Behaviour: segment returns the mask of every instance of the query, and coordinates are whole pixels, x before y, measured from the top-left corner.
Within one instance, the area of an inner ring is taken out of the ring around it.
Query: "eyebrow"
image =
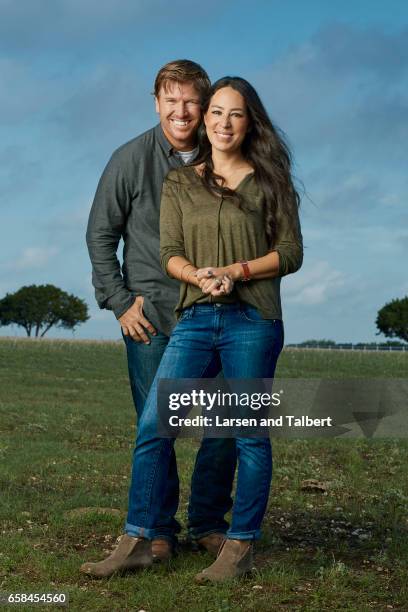
[[[244,112],[244,109],[242,107],[239,107],[230,109],[232,111],[239,111]],[[224,110],[224,107],[223,107],[219,105],[212,104],[210,105],[214,108],[218,108]]]
[[[199,98],[191,97],[193,98],[189,98],[186,100],[182,100],[185,102],[195,102],[199,103],[200,102]],[[165,95],[165,100],[175,100],[176,98],[176,97],[171,95],[167,95],[166,97]]]

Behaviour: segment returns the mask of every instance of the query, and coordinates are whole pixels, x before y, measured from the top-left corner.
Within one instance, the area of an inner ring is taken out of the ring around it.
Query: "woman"
[[[178,322],[164,354],[140,421],[134,458],[131,489],[139,491],[138,499],[130,499],[128,517],[125,529],[128,549],[122,555],[120,569],[142,567],[151,564],[150,540],[154,538],[173,440],[157,437],[157,381],[162,378],[196,378],[210,376],[220,362],[225,378],[272,378],[283,343],[283,330],[280,299],[280,277],[297,270],[302,262],[302,243],[298,218],[299,198],[291,181],[289,152],[277,130],[272,124],[254,88],[246,80],[236,77],[227,77],[215,82],[204,105],[204,129],[201,137],[200,158],[195,165],[171,171],[164,183],[161,210],[161,261],[166,272],[181,281],[180,298],[176,311]],[[244,574],[252,569],[252,543],[260,536],[260,528],[267,504],[272,472],[271,448],[269,438],[237,438],[238,478],[231,527],[214,563],[195,577],[198,582],[219,581]]]

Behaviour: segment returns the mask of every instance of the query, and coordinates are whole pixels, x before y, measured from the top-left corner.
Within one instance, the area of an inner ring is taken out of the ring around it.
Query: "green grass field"
[[[157,566],[141,573],[94,582],[77,571],[84,560],[98,560],[111,549],[122,529],[127,503],[128,476],[134,436],[134,414],[127,377],[125,353],[121,343],[12,340],[0,340],[0,410],[1,506],[0,591],[27,592],[69,592],[71,610],[198,611],[214,612],[243,611],[408,610],[408,443],[403,440],[275,440],[274,445],[274,479],[262,540],[256,545],[257,574],[228,585],[201,587],[192,583],[195,573],[210,563],[209,556],[184,548],[168,567]],[[277,377],[408,377],[408,355],[397,353],[330,352],[284,350],[279,363]],[[197,446],[195,441],[183,439],[177,445],[182,490],[179,513],[180,522],[185,523],[190,476]],[[306,478],[315,478],[327,484],[327,493],[302,492],[300,484]],[[104,514],[77,509],[106,508],[119,510]],[[32,609],[24,605],[4,609]]]

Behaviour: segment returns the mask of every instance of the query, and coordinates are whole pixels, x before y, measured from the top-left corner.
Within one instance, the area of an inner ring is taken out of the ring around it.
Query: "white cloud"
[[[58,249],[55,247],[27,247],[22,252],[20,256],[14,261],[10,263],[10,267],[15,270],[24,270],[44,267],[57,253]]]
[[[331,267],[327,261],[319,261],[317,262],[311,262],[297,274],[288,276],[283,279],[283,288],[282,292],[286,301],[289,303],[307,305],[314,305],[321,304],[327,301],[341,289],[345,284],[345,276],[342,272]]]
[[[297,149],[314,158],[321,156],[328,163],[328,156],[337,163],[347,165],[366,165],[370,168],[372,159],[382,168],[392,160],[396,165],[403,157],[407,136],[406,117],[407,109],[406,84],[408,75],[407,52],[408,28],[388,34],[372,27],[364,30],[351,25],[340,24],[322,27],[309,41],[290,47],[286,53],[278,57],[263,71],[258,73],[256,80],[274,119],[288,132]]]

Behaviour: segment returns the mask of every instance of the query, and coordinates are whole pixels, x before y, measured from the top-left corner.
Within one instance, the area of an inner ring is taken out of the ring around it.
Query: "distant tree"
[[[388,303],[379,310],[377,315],[376,324],[379,331],[378,333],[382,333],[387,337],[391,338],[396,337],[408,342],[408,296],[401,299],[395,299]]]
[[[318,346],[323,347],[334,346],[336,345],[335,341],[327,339],[315,340],[317,339],[310,339],[300,343],[300,346],[307,346],[314,347]]]
[[[57,287],[48,284],[46,285],[36,285],[24,286],[14,293],[6,295],[0,302],[0,325],[4,326],[15,324],[24,328],[28,336],[34,335],[42,337],[54,326],[69,329],[74,329],[76,325],[89,319],[87,306],[85,302],[76,296],[69,294]]]
[[[390,341],[389,339],[389,341],[377,343],[375,342],[361,342],[354,344],[354,348],[363,347],[369,347],[373,348],[382,347],[405,347],[406,343],[394,340]]]

